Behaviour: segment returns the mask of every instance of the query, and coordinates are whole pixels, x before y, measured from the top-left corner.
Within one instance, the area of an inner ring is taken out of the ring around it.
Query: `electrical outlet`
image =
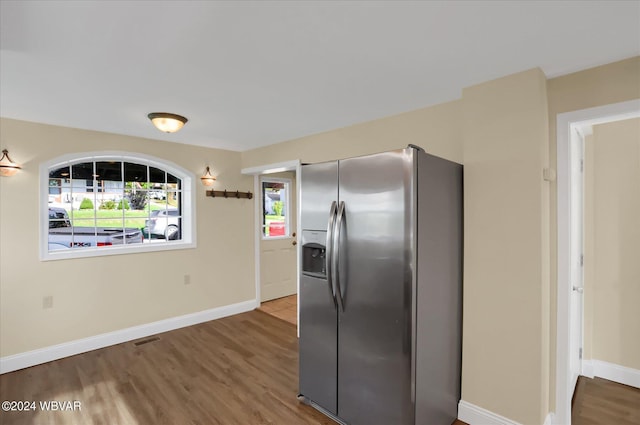
[[[48,309],[53,307],[53,296],[47,296],[43,297],[42,306],[43,304],[43,309]]]
[[[189,274],[185,274],[184,277],[184,285],[189,285],[191,283],[191,279]]]

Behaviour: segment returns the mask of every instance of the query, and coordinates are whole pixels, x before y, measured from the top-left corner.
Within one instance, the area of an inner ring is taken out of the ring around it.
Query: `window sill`
[[[146,243],[127,246],[94,247],[90,248],[80,248],[64,250],[60,250],[49,252],[42,252],[40,256],[40,261],[49,261],[96,257],[107,257],[113,255],[133,254],[186,249],[192,249],[197,247],[196,242],[178,241],[170,242]]]

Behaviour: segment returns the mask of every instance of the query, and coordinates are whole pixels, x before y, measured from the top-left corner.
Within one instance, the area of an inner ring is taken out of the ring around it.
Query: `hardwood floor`
[[[603,425],[607,424],[624,425],[640,425],[640,389],[624,385],[596,377],[592,379],[580,376],[577,384],[572,407],[572,425]]]
[[[260,305],[259,310],[276,317],[289,322],[297,326],[297,295],[295,294],[289,296],[265,302]]]
[[[260,311],[253,311],[78,355],[6,374],[0,375],[0,401],[35,402],[30,411],[0,411],[0,424],[103,425],[189,424],[196,425],[222,424],[335,425],[333,421],[296,399],[298,392],[298,364],[296,326]],[[572,419],[574,425],[640,425],[640,390],[597,378],[592,380],[581,376],[574,402]],[[58,401],[70,411],[46,409],[41,403]],[[467,425],[459,420],[452,425]]]
[[[4,425],[23,424],[128,425],[193,424],[203,425],[224,424],[336,424],[314,409],[297,401],[298,387],[298,365],[296,328],[291,324],[260,312],[254,311],[157,335],[158,340],[139,345],[129,342],[5,374],[0,376],[0,395],[1,400],[36,401],[36,411],[0,412],[0,423]],[[44,411],[38,403],[50,400],[80,402],[81,409],[74,411]]]

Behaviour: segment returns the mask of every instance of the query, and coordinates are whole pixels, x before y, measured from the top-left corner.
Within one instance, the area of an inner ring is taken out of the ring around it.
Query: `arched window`
[[[106,255],[195,247],[193,194],[194,177],[191,173],[174,164],[144,155],[127,153],[88,153],[57,158],[41,165],[41,259],[46,260]]]

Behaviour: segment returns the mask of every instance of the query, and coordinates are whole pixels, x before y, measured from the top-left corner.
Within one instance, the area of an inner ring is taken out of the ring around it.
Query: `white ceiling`
[[[464,87],[539,66],[549,78],[640,54],[640,1],[473,1],[353,2],[235,1],[0,1],[0,116],[11,118],[241,151],[399,113],[459,98]],[[145,115],[157,111],[182,114],[190,121],[178,134],[163,134],[153,127]]]

